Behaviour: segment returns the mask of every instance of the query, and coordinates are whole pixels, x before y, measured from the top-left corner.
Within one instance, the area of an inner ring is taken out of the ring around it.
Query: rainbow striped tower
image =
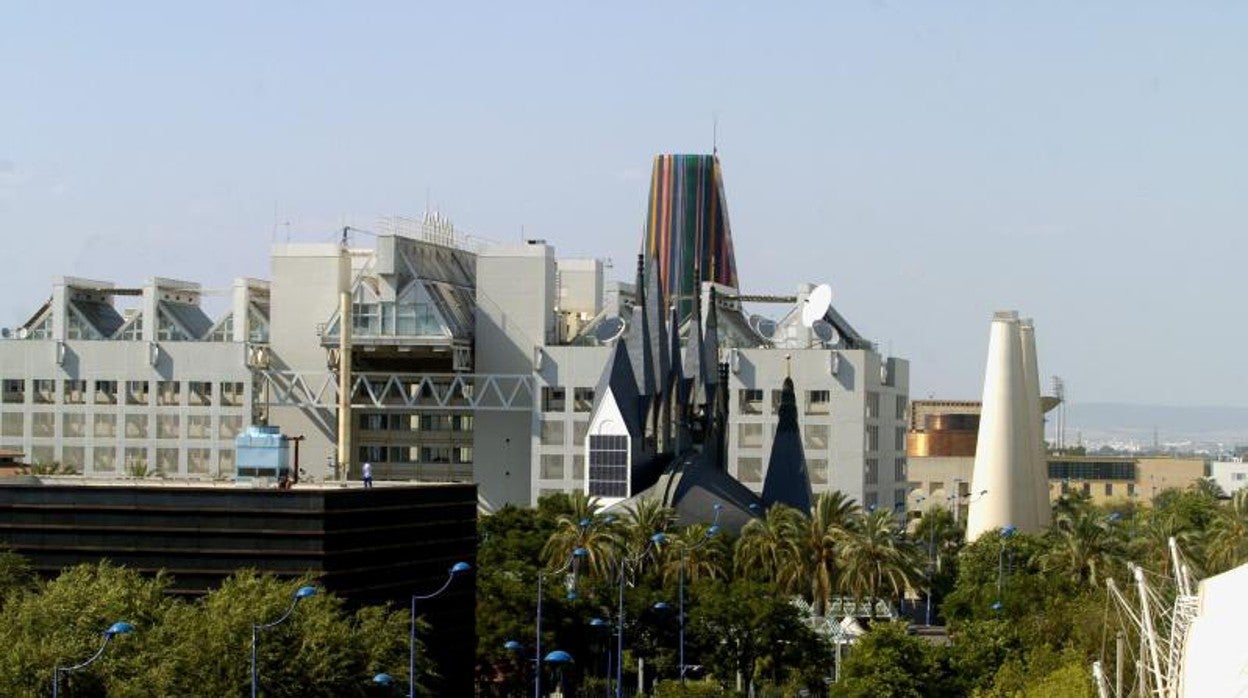
[[[678,301],[679,318],[683,319],[693,312],[694,300],[702,281],[712,281],[736,289],[738,281],[720,163],[717,155],[661,154],[654,157],[643,253],[656,262],[662,296],[660,307],[665,308]]]

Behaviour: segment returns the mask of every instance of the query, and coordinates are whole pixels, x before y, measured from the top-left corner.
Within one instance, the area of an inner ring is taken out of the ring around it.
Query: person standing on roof
[[[365,462],[362,467],[362,477],[365,489],[372,488],[373,480],[372,468],[371,463]]]

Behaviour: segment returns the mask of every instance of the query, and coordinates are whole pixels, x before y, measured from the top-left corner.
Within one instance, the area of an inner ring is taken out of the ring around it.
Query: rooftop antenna
[[[717,113],[713,113],[713,156],[717,156],[717,133],[718,117]]]

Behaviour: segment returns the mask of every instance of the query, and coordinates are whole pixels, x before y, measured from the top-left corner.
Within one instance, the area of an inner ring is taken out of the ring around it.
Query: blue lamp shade
[[[653,604],[653,609],[659,611],[668,611],[671,607],[666,601],[660,601]]]
[[[573,663],[573,657],[564,650],[554,650],[547,654],[544,659],[545,662],[555,664]]]
[[[1015,534],[1017,530],[1014,525],[1007,525],[1001,529],[1001,536],[1006,537],[1011,536]]]
[[[1121,518],[1121,512],[1112,512],[1108,517],[1108,522],[1113,523],[1119,521]]]
[[[608,524],[613,524],[619,519],[614,515],[608,515],[604,518],[604,522]]]
[[[761,509],[761,508],[759,504],[753,502],[748,505],[749,510],[757,512]]]
[[[304,586],[300,588],[294,593],[294,599],[299,600],[313,596],[317,594],[317,587],[308,585],[310,586]]]
[[[129,622],[119,621],[113,624],[103,633],[110,638],[119,634],[128,634],[134,631],[133,627]]]
[[[513,640],[509,640],[504,643],[504,649],[509,651],[516,652],[522,651],[523,647],[519,641]]]
[[[589,625],[595,627],[602,627],[607,625],[607,623],[604,619],[595,617],[589,621]]]
[[[717,512],[722,510],[723,509],[723,505],[721,503],[717,502],[713,504],[713,510]]]
[[[1003,604],[999,601],[995,601],[991,606],[992,610],[999,611],[1003,609]]]
[[[388,673],[378,673],[373,678],[373,683],[382,686],[388,686],[393,683],[393,679]]]
[[[567,591],[566,598],[568,600],[577,600],[579,597],[578,593],[574,589]]]
[[[710,526],[706,534],[708,538],[713,537],[719,533],[721,527],[717,524],[713,524],[715,525]]]
[[[456,575],[466,573],[472,569],[470,564],[462,561],[454,564],[450,569],[450,575]]]
[[[582,518],[579,522],[579,524],[582,528],[590,526],[591,520],[588,518]]]
[[[666,534],[662,532],[657,532],[650,537],[650,541],[656,544],[660,544],[665,542],[667,538]]]
[[[573,557],[581,558],[588,556],[588,550],[582,547],[576,547],[572,552]]]

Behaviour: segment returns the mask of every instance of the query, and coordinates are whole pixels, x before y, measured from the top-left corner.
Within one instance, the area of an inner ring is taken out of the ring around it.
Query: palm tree
[[[777,504],[770,507],[762,518],[753,519],[743,527],[734,555],[734,564],[737,574],[770,582],[776,585],[780,591],[787,593],[800,592],[801,585],[797,583],[801,578],[799,570],[801,558],[799,550],[803,515],[788,506]]]
[[[578,492],[571,495],[572,513],[558,516],[555,525],[555,529],[543,547],[542,556],[548,569],[552,570],[561,568],[566,565],[574,550],[581,547],[587,551],[581,563],[578,572],[602,578],[608,577],[619,542],[619,533],[609,520],[600,513],[598,501]]]
[[[1248,561],[1248,489],[1241,489],[1234,493],[1228,506],[1219,510],[1218,514],[1210,526],[1206,551],[1209,571],[1213,573],[1230,569]]]
[[[951,511],[942,507],[934,506],[925,511],[915,527],[913,539],[916,544],[924,547],[927,551],[935,574],[943,571],[945,561],[955,555],[964,540],[964,531],[959,524],[955,522]]]
[[[662,556],[662,574],[665,585],[677,583],[683,562],[686,583],[693,583],[703,579],[724,579],[727,575],[727,561],[729,557],[728,540],[723,535],[709,536],[709,525],[699,523],[690,525],[668,537],[668,545]]]
[[[805,580],[805,585],[815,613],[822,616],[837,585],[839,571],[838,550],[855,519],[860,513],[859,505],[840,491],[821,493],[816,499],[809,518],[803,517],[797,532],[798,553],[801,564],[800,573]]]
[[[642,499],[633,506],[626,508],[622,529],[617,540],[618,546],[617,553],[637,562],[640,570],[650,563],[658,562],[660,551],[650,543],[652,536],[657,533],[666,533],[675,521],[675,512],[672,508],[664,506],[659,499]]]
[[[841,588],[858,599],[865,599],[872,605],[887,592],[889,600],[899,599],[906,589],[918,587],[923,577],[922,555],[914,544],[904,536],[895,516],[891,511],[879,509],[858,517],[858,523],[846,533],[840,552],[842,572]]]
[[[1112,521],[1102,512],[1090,507],[1080,507],[1074,509],[1058,511],[1050,529],[1053,544],[1043,557],[1042,566],[1047,571],[1057,571],[1065,574],[1074,582],[1096,588],[1110,571],[1122,558],[1123,544],[1120,536]]]

